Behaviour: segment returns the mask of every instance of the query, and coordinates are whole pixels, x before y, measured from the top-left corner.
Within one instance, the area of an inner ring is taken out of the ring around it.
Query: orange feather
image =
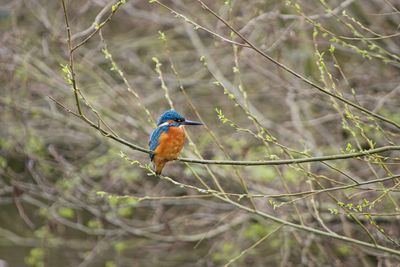
[[[184,145],[185,139],[185,133],[183,127],[169,127],[168,131],[161,134],[159,140],[159,144],[154,151],[154,156],[153,160],[155,166],[156,174],[160,174],[167,161],[175,160],[179,155]]]

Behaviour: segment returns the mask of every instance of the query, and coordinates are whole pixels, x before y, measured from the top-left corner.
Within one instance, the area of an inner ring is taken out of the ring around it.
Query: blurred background
[[[58,105],[49,96],[76,112],[74,93],[68,79],[69,53],[62,1],[28,0],[1,0],[0,12],[0,266],[106,266],[222,266],[227,263],[236,266],[396,266],[400,259],[390,254],[285,226],[250,212],[253,208],[290,222],[399,250],[400,236],[399,180],[393,180],[329,192],[291,196],[285,194],[323,189],[392,176],[400,173],[400,152],[390,151],[372,156],[343,160],[290,165],[249,167],[169,163],[162,173],[180,184],[151,175],[148,154],[132,150],[108,138]],[[101,26],[100,30],[74,51],[74,60],[77,86],[81,91],[81,106],[87,117],[107,130],[137,145],[147,147],[149,136],[159,115],[172,106],[188,119],[204,121],[206,127],[186,129],[190,138],[182,156],[193,158],[245,160],[273,160],[348,153],[385,146],[400,145],[400,129],[363,113],[319,91],[278,67],[251,49],[235,45],[211,33],[216,33],[228,40],[244,43],[197,1],[180,0],[154,1],[133,0],[117,2],[102,0],[75,1],[65,0],[74,46],[83,41]],[[332,93],[345,98],[400,124],[400,3],[394,0],[248,1],[205,1],[218,14],[265,53]],[[206,188],[231,193],[228,201],[202,191]],[[244,195],[246,191],[257,196],[251,199]],[[101,25],[111,13],[112,19]]]

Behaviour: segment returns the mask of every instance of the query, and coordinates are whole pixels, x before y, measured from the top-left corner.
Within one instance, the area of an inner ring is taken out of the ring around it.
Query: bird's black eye
[[[176,122],[183,122],[185,120],[183,119],[177,119]]]

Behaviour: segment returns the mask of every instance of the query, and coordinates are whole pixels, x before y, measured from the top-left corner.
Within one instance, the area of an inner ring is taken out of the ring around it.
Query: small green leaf
[[[70,219],[74,218],[74,210],[70,208],[66,207],[63,207],[59,209],[58,212],[59,215],[64,218]]]
[[[96,195],[100,197],[104,197],[107,193],[103,191],[98,191],[97,190]]]
[[[117,253],[121,253],[125,250],[126,250],[127,247],[125,243],[123,242],[118,242],[114,244],[114,249]]]

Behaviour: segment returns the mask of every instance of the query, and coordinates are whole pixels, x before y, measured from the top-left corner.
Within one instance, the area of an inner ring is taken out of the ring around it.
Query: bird
[[[149,147],[151,151],[150,158],[153,164],[156,175],[160,175],[166,163],[173,160],[177,159],[184,145],[186,137],[183,127],[186,125],[203,125],[203,123],[195,121],[188,120],[175,110],[171,109],[164,112],[159,118],[157,122],[157,127],[151,132],[149,143]]]

